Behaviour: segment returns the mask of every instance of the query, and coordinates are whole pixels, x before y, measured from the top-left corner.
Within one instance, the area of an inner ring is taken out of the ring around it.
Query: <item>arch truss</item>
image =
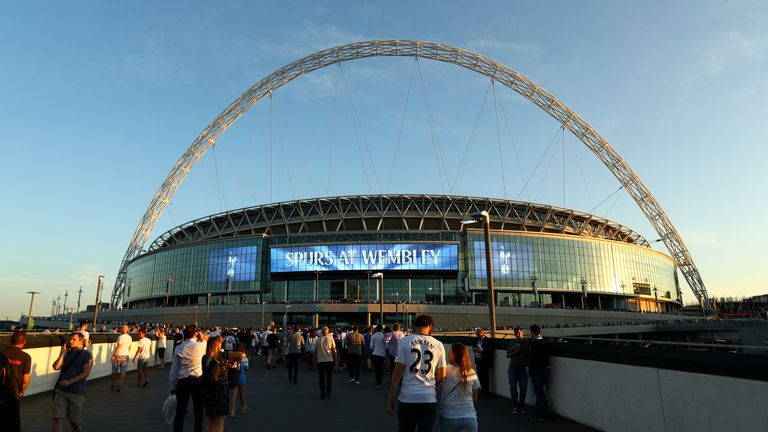
[[[602,136],[575,112],[554,96],[524,76],[504,65],[478,54],[447,45],[429,42],[400,40],[375,40],[344,45],[317,52],[285,66],[258,82],[232,103],[206,127],[177,161],[155,195],[135,230],[120,266],[112,294],[111,308],[119,307],[123,294],[128,263],[141,253],[158,220],[178,187],[195,164],[226,130],[254,105],[280,87],[301,76],[324,67],[347,61],[371,57],[418,57],[453,64],[481,74],[513,90],[546,112],[576,136],[602,161],[629,193],[653,226],[699,301],[707,311],[711,311],[707,292],[699,272],[684,242],[657,200],[630,166]]]

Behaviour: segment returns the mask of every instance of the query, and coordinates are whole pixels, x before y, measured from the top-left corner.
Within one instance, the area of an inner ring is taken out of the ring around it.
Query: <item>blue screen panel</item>
[[[403,243],[403,244],[295,245],[284,247],[275,247],[270,250],[271,266],[271,273],[330,271],[359,271],[374,270],[443,271],[458,270],[458,245],[441,243]]]

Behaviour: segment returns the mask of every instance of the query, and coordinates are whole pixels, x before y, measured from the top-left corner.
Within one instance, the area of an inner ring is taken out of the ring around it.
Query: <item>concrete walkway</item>
[[[352,432],[364,430],[368,432],[397,430],[396,416],[390,416],[385,413],[386,390],[376,390],[373,374],[363,372],[360,385],[350,384],[346,371],[337,371],[334,376],[333,400],[320,400],[317,373],[308,371],[306,364],[302,364],[299,374],[299,386],[289,384],[285,367],[268,370],[263,367],[263,357],[257,357],[248,374],[246,397],[250,412],[226,419],[225,431],[254,431],[258,430],[278,432],[307,431],[335,431]],[[136,388],[136,372],[129,373],[121,393],[109,392],[110,378],[102,378],[89,382],[82,427],[83,431],[113,432],[129,431],[134,432],[171,431],[172,427],[164,423],[160,409],[168,393],[167,378],[169,369],[150,369],[150,385],[146,388]],[[592,431],[589,427],[558,417],[544,421],[536,421],[529,415],[512,415],[510,400],[500,397],[477,401],[477,407],[480,431]],[[52,396],[49,392],[28,397],[22,401],[22,430],[26,432],[51,431]],[[192,431],[192,415],[186,418],[185,431]]]

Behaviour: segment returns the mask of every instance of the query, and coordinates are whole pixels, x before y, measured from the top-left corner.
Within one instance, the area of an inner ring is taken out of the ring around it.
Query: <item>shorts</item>
[[[140,369],[144,369],[148,368],[149,359],[138,359],[137,368]]]
[[[71,393],[66,393],[56,389],[54,394],[53,407],[53,419],[66,418],[73,423],[79,423],[85,400],[85,394]]]
[[[164,360],[164,356],[166,348],[159,347],[158,349],[157,347],[157,357],[162,360],[163,358]]]
[[[112,374],[125,373],[127,372],[128,364],[128,356],[115,356],[115,359],[112,364]]]

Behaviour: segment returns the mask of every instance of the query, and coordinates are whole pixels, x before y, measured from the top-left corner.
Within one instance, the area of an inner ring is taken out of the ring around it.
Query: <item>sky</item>
[[[74,305],[78,288],[83,288],[82,308],[94,302],[98,275],[104,275],[107,302],[130,237],[165,176],[197,135],[243,92],[279,68],[319,50],[353,42],[380,39],[409,39],[443,43],[482,54],[515,70],[558,97],[607,139],[652,191],[688,246],[711,296],[749,296],[767,293],[762,250],[768,238],[763,218],[768,212],[765,132],[768,116],[768,5],[761,1],[617,1],[362,2],[206,2],[202,1],[66,2],[4,3],[0,17],[0,222],[5,229],[0,242],[0,319],[18,319],[29,308],[29,291],[39,291],[32,315],[49,315],[53,298],[69,293],[68,306]],[[223,210],[318,196],[382,193],[458,194],[534,201],[597,214],[632,228],[653,242],[658,236],[639,209],[604,165],[573,135],[560,132],[558,123],[518,94],[458,66],[408,58],[372,58],[330,66],[287,83],[242,116],[196,164],[174,196],[148,241],[179,224]],[[685,301],[694,299],[683,281]]]

